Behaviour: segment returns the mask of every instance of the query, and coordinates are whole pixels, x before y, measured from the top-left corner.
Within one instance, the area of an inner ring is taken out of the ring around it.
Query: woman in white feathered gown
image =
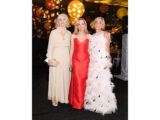
[[[90,61],[88,73],[88,78],[86,82],[86,86],[85,99],[84,108],[88,110],[103,114],[103,115],[109,113],[115,112],[117,108],[117,103],[115,95],[113,92],[114,85],[111,81],[112,75],[110,71],[110,67],[112,66],[110,58],[110,41],[108,32],[105,32],[103,31],[105,23],[103,18],[101,17],[99,17],[95,19],[94,23],[94,27],[96,31],[96,33],[92,35],[89,46],[90,52]]]

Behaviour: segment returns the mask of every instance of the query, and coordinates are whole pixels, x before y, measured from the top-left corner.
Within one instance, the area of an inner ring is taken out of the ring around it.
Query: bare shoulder
[[[106,38],[109,38],[110,34],[107,30],[106,32],[105,30],[104,35]]]
[[[67,29],[68,34],[72,35],[72,33],[68,30]]]
[[[104,31],[104,35],[107,36],[109,35],[109,32],[108,31]]]
[[[77,35],[73,34],[71,35],[71,39],[73,39],[77,37],[75,36]]]
[[[72,39],[73,38],[77,36],[74,34],[71,35]]]
[[[87,34],[87,38],[90,39],[91,35],[92,34]]]
[[[86,35],[89,37],[91,37],[91,34]]]
[[[52,34],[56,32],[56,29],[52,30],[51,30],[50,34],[51,32]]]

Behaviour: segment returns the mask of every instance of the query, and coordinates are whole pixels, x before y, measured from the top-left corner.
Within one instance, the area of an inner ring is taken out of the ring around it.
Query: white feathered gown
[[[93,34],[91,38],[89,47],[90,51],[90,61],[88,73],[88,78],[86,82],[86,87],[85,98],[84,109],[91,110],[89,111],[94,111],[98,113],[105,114],[115,112],[115,111],[117,108],[117,102],[115,96],[115,95],[113,92],[114,85],[111,81],[112,75],[110,71],[110,67],[112,66],[111,61],[105,57],[109,55],[107,51],[106,52],[106,48],[107,44],[109,44],[104,36],[104,32],[103,31],[98,33]],[[107,65],[107,69],[103,69],[106,67]]]

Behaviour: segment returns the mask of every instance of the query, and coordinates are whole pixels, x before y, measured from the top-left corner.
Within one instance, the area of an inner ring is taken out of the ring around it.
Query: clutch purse
[[[48,60],[47,58],[43,61],[48,64]]]
[[[53,66],[56,67],[59,63],[56,59],[53,59]]]
[[[56,59],[53,59],[53,67],[56,67],[59,63]],[[48,59],[45,59],[45,63],[49,64],[48,63]]]

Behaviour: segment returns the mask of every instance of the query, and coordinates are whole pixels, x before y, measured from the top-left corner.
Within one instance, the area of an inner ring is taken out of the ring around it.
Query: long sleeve
[[[49,38],[48,47],[46,57],[47,55],[47,59],[52,59],[52,54],[54,41],[55,36],[53,35],[55,35],[54,32],[55,31],[51,31]]]

